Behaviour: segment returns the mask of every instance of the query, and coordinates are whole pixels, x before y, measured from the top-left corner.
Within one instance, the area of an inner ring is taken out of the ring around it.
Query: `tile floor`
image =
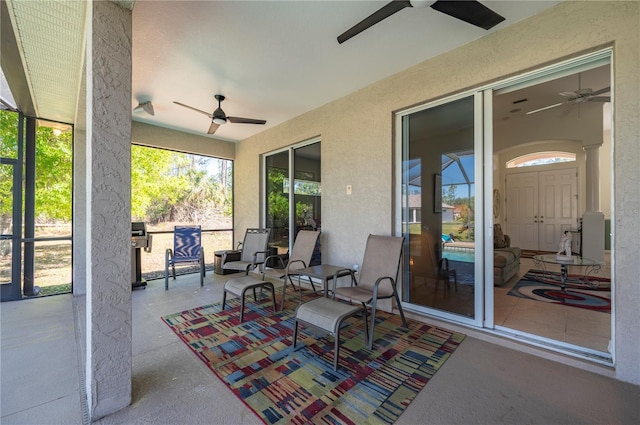
[[[611,336],[611,315],[606,313],[515,297],[506,295],[525,273],[531,269],[536,269],[532,259],[521,259],[520,272],[502,287],[496,287],[494,291],[494,321],[495,325],[570,344],[604,353],[608,353],[608,347]],[[610,277],[610,268],[607,264],[598,276]]]

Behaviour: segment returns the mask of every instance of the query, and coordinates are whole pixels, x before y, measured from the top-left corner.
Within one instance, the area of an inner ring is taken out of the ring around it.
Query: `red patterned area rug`
[[[162,319],[216,375],[266,424],[304,423],[353,424],[395,422],[410,403],[463,340],[465,335],[408,319],[409,330],[401,327],[400,316],[377,312],[373,350],[369,351],[364,342],[362,317],[348,319],[340,334],[342,343],[338,371],[333,371],[333,338],[301,325],[296,352],[291,349],[294,311],[297,303],[289,300],[284,311],[273,314],[270,301],[264,300],[258,303],[248,302],[244,323],[239,324],[239,301],[234,298],[223,312],[220,304],[208,305],[166,316]]]
[[[507,294],[512,296],[585,309],[607,313],[611,312],[611,283],[610,278],[578,275],[568,275],[564,291],[561,290],[560,273],[532,269],[525,274]]]

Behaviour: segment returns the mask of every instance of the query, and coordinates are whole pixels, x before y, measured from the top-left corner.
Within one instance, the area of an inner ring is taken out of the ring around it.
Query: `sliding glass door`
[[[604,50],[485,86],[469,92],[399,112],[396,117],[397,180],[401,183],[396,205],[397,221],[406,239],[402,300],[406,309],[488,329],[554,349],[605,361],[611,360],[613,299],[612,236],[611,158],[614,144],[612,133],[611,51]],[[564,235],[570,235],[572,260],[568,265],[555,258]]]
[[[478,237],[477,223],[482,223],[478,200],[481,196],[482,179],[480,163],[482,155],[477,146],[481,146],[481,115],[476,110],[476,104],[483,96],[479,93],[426,107],[404,114],[402,119],[402,226],[404,235],[408,243],[405,256],[403,301],[418,309],[435,310],[445,316],[453,315],[458,320],[476,322],[482,317],[480,304],[483,285],[482,239]]]
[[[278,254],[286,254],[292,245],[299,230],[321,230],[322,211],[321,206],[321,158],[319,141],[312,141],[269,154],[264,157],[265,217],[264,222],[266,227],[272,228],[270,246],[277,248]],[[317,246],[310,264],[320,264],[320,247]]]

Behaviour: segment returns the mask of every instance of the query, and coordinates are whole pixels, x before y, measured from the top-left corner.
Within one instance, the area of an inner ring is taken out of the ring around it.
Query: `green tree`
[[[442,198],[443,202],[449,205],[454,205],[456,197],[456,195],[457,185],[449,185],[446,190],[443,188]]]
[[[287,224],[289,212],[289,202],[288,197],[284,192],[284,183],[286,176],[286,170],[271,167],[268,171],[267,176],[267,189],[268,197],[267,201],[268,217],[272,220],[271,227],[282,227]]]
[[[18,115],[17,113],[4,110],[0,110],[0,156],[8,158],[17,158],[17,137]],[[11,222],[12,207],[11,196],[12,198],[13,177],[12,175],[13,167],[4,165],[0,167],[0,218],[3,224],[7,224]]]
[[[132,219],[153,223],[181,221],[186,222],[205,222],[217,215],[230,216],[232,212],[232,186],[230,161],[134,145],[132,149]]]
[[[72,215],[72,175],[73,163],[72,148],[73,142],[72,131],[54,131],[52,127],[39,126],[36,130],[36,182],[35,205],[36,218],[39,222],[46,223],[53,221],[70,222]]]

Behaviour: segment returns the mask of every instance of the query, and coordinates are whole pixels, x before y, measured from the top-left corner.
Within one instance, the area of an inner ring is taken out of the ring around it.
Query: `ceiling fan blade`
[[[176,101],[172,102],[178,105],[195,111],[203,114],[209,117],[209,118],[213,118],[213,114],[190,106]]]
[[[337,38],[337,42],[341,44],[358,34],[394,14],[407,7],[412,7],[410,1],[406,0],[394,0],[379,9],[339,36]]]
[[[488,30],[492,28],[496,25],[505,20],[505,18],[495,12],[477,1],[438,0],[430,6],[435,10],[481,28]]]
[[[219,124],[216,124],[212,122],[207,132],[207,134],[214,134],[218,128],[219,126]]]
[[[257,124],[262,125],[266,124],[266,120],[262,120],[246,118],[227,116],[227,120],[232,123],[249,124]]]
[[[567,104],[566,102],[561,102],[563,103],[558,103],[534,110],[526,112],[527,115],[533,114],[539,112],[553,108]]]
[[[602,102],[610,102],[611,100],[609,96],[599,96],[595,97],[591,97],[588,99],[589,101]]]
[[[154,109],[152,104],[151,101],[147,101],[149,102],[146,102],[141,105],[144,111],[153,116],[155,115]]]
[[[605,87],[603,88],[592,92],[593,97],[594,96],[597,96],[604,93],[610,92],[610,87]]]
[[[580,97],[578,92],[576,91],[568,91],[566,92],[562,92],[558,93],[559,95],[570,98],[571,99]]]

